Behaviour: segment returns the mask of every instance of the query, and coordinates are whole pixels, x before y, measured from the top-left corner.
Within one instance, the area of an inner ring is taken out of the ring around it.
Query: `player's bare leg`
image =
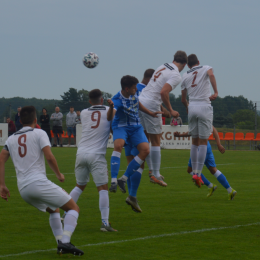
[[[110,192],[114,192],[114,194],[117,190],[117,178],[120,167],[120,163],[121,153],[125,143],[124,139],[116,139],[114,142],[114,150],[111,157],[111,183]]]

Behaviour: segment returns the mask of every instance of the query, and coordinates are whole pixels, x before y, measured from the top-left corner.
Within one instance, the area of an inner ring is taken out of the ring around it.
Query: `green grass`
[[[148,170],[144,171],[138,194],[139,204],[144,212],[140,214],[133,212],[125,202],[126,195],[119,191],[115,194],[110,194],[110,221],[113,227],[119,230],[115,233],[104,233],[99,230],[101,223],[98,201],[98,193],[92,180],[79,200],[78,204],[81,210],[76,230],[71,241],[86,253],[81,259],[216,259],[259,259],[260,225],[246,226],[193,233],[180,233],[181,232],[242,225],[259,222],[260,211],[259,206],[259,153],[255,151],[228,151],[222,156],[218,151],[214,151],[216,162],[220,164],[217,168],[224,173],[232,187],[236,189],[238,193],[234,201],[228,201],[226,190],[220,184],[212,197],[206,198],[207,187],[196,188],[191,181],[191,177],[186,172],[186,167],[189,156],[189,150],[162,150],[162,167],[161,174],[165,176],[165,180],[169,185],[165,188],[149,183]],[[12,194],[8,202],[0,200],[0,259],[76,259],[70,255],[58,256],[55,250],[17,256],[2,257],[9,254],[17,254],[28,251],[53,249],[57,246],[49,226],[48,213],[43,213],[25,203],[18,192],[13,164],[10,159],[6,166],[6,184]],[[75,184],[75,178],[73,174],[74,170],[76,148],[53,148],[53,152],[57,159],[60,169],[65,175],[65,183],[58,183],[54,175],[48,175],[48,178],[70,192]],[[109,244],[84,246],[83,245],[114,241],[130,240],[150,236],[156,236],[172,233],[179,233],[173,236],[156,237],[140,240]],[[217,181],[204,167],[204,175],[211,181],[218,185]],[[126,169],[126,159],[122,156],[121,170]],[[107,157],[109,162],[112,150],[108,148]],[[47,174],[52,174],[51,170],[47,166]]]

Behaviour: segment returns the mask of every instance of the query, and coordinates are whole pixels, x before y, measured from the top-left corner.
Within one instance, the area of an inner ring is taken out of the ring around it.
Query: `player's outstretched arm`
[[[212,101],[216,99],[218,95],[217,85],[215,77],[212,69],[208,70],[207,74],[208,74],[210,81],[214,91],[214,94],[210,96],[209,100],[210,99]]]
[[[167,118],[171,118],[171,114],[170,113],[165,107],[161,105],[161,111],[163,112],[162,116]]]
[[[1,198],[7,201],[8,201],[8,197],[10,197],[10,193],[8,189],[5,184],[5,164],[8,159],[10,155],[8,151],[3,149],[0,154],[0,194]]]
[[[109,121],[113,120],[114,116],[116,112],[116,110],[114,108],[114,104],[112,100],[110,99],[107,100],[107,101],[109,105],[109,109],[107,113],[107,120]]]
[[[188,106],[189,104],[187,100],[187,89],[183,89],[185,90],[182,90],[182,96],[181,101],[185,107],[187,111],[188,114]]]
[[[188,132],[181,134],[179,133],[181,132],[174,132],[174,137],[190,137],[189,133]]]
[[[139,110],[153,117],[159,117],[156,115],[160,114],[164,114],[163,113],[162,111],[153,112],[149,110],[145,107],[139,102]]]
[[[212,125],[213,129],[213,135],[216,141],[218,148],[219,151],[223,154],[225,151],[225,149],[221,144],[217,129],[213,126]]]
[[[50,147],[49,146],[45,146],[42,150],[44,153],[44,155],[47,161],[49,166],[56,175],[56,176],[60,182],[64,182],[64,178],[65,179],[63,174],[61,173],[60,173],[57,162],[54,156],[51,151]]]
[[[172,88],[170,84],[166,83],[165,84],[161,90],[160,95],[161,93],[161,98],[164,104],[170,113],[172,115],[170,116],[177,117],[179,116],[179,113],[178,112],[173,110],[169,99],[169,94],[172,90]]]

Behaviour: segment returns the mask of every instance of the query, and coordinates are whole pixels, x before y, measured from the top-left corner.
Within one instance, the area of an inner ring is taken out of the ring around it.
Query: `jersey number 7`
[[[194,84],[198,73],[196,70],[194,73],[193,71],[193,75],[195,75],[193,79],[191,87],[194,87],[198,85],[196,84]]]

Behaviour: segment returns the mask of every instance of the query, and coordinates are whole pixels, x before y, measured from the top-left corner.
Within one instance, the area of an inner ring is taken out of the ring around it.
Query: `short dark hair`
[[[43,109],[46,110],[47,113],[47,109],[45,108],[42,108],[42,110],[43,112]]]
[[[121,87],[123,91],[126,88],[131,88],[132,86],[137,84],[138,83],[139,83],[138,79],[133,76],[127,75],[125,77],[124,75],[121,79]]]
[[[194,54],[190,54],[188,57],[188,65],[189,67],[193,67],[195,65],[199,63],[199,61],[196,55]]]
[[[89,97],[90,101],[94,104],[98,104],[100,101],[101,96],[102,98],[102,92],[98,89],[94,89],[89,92]]]
[[[6,117],[6,121],[8,119],[10,119],[10,117]]]
[[[70,108],[74,108],[74,106],[70,106]]]
[[[144,78],[150,78],[148,79],[152,78],[152,76],[155,70],[153,69],[147,69],[144,73]]]
[[[187,54],[183,51],[177,51],[174,55],[174,61],[178,63],[185,64],[186,64],[188,59],[187,58]]]
[[[36,117],[36,110],[34,106],[26,106],[22,108],[20,114],[20,119],[23,125],[31,125],[34,121]]]

